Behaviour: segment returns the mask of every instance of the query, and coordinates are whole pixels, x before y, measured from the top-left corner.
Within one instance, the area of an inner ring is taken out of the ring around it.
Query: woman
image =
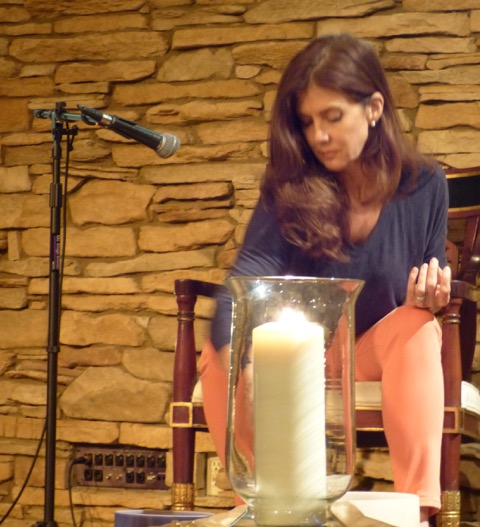
[[[262,183],[260,200],[254,212],[236,263],[231,271],[232,275],[293,275],[363,279],[366,283],[356,303],[356,338],[355,357],[356,379],[362,381],[382,381],[384,424],[392,461],[396,491],[419,494],[421,507],[421,526],[428,526],[428,517],[440,509],[440,451],[443,417],[443,381],[440,358],[441,334],[433,313],[449,301],[451,271],[445,264],[445,244],[448,201],[445,175],[436,164],[416,151],[402,134],[385,74],[372,45],[347,34],[320,36],[293,58],[281,78],[272,115],[269,163]],[[224,458],[227,370],[230,331],[231,300],[227,295],[219,297],[211,336],[202,353],[201,377],[206,415],[219,454]]]

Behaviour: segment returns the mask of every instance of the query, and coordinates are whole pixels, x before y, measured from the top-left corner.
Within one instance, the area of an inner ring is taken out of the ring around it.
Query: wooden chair
[[[460,527],[460,491],[459,486],[461,441],[480,441],[480,396],[478,391],[471,383],[471,372],[475,349],[477,326],[477,303],[480,299],[480,291],[477,285],[480,271],[480,167],[465,169],[454,169],[446,167],[449,190],[449,237],[446,241],[447,259],[452,270],[452,289],[450,302],[440,313],[442,328],[442,362],[445,390],[445,407],[441,471],[442,509],[436,517],[436,527]],[[362,406],[357,395],[356,415],[357,443],[363,446],[380,444],[383,439],[383,428],[381,408]],[[357,383],[357,392],[361,392],[363,383]],[[468,395],[472,395],[473,402],[469,404]]]
[[[470,382],[476,338],[477,302],[480,298],[480,291],[477,285],[480,263],[480,167],[462,170],[447,169],[450,198],[449,222],[454,228],[446,247],[453,278],[451,300],[440,314],[443,328],[442,357],[445,388],[445,410],[441,470],[442,510],[437,516],[437,527],[460,527],[460,492],[459,488],[460,446],[462,439],[480,442],[480,393]],[[185,279],[175,281],[175,293],[178,305],[178,327],[170,420],[173,431],[173,467],[172,508],[178,510],[190,510],[194,508],[194,498],[193,469],[195,433],[207,429],[201,402],[192,402],[192,394],[197,381],[196,352],[194,333],[195,304],[198,296],[213,297],[220,285],[194,280]],[[373,444],[384,441],[381,408],[381,400],[367,406],[359,402],[361,395],[356,398],[356,423],[358,443],[362,445]],[[468,406],[466,398],[470,389],[473,402]],[[357,383],[357,393],[362,391],[363,385],[372,383]]]

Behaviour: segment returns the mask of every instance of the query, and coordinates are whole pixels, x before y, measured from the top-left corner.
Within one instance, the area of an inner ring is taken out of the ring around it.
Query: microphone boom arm
[[[99,110],[78,105],[79,113],[71,113],[66,111],[65,102],[57,103],[55,110],[50,110],[42,109],[34,111],[34,116],[46,119],[51,119],[52,123],[82,121],[90,125],[99,125],[110,129],[125,138],[139,142],[154,150],[161,158],[167,158],[174,154],[180,145],[180,141],[175,135],[169,134],[161,134],[148,129],[141,126],[137,123],[112,115],[106,114]]]

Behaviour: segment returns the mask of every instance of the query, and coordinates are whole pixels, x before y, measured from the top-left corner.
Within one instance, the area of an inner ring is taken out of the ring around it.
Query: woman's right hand
[[[405,305],[411,305],[419,308],[430,309],[433,313],[442,308],[450,301],[451,269],[447,266],[441,269],[437,258],[432,258],[429,263],[422,264],[420,268],[416,267],[412,268],[408,279],[407,290]]]

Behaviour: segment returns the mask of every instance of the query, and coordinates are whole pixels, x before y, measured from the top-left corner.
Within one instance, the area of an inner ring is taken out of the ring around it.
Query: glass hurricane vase
[[[354,471],[355,435],[354,410],[354,305],[364,282],[356,280],[301,277],[231,277],[226,281],[233,300],[232,332],[227,429],[227,472],[234,490],[247,504],[248,512],[254,519],[256,525],[286,526],[317,525],[324,522],[329,503],[341,497],[350,487]]]

